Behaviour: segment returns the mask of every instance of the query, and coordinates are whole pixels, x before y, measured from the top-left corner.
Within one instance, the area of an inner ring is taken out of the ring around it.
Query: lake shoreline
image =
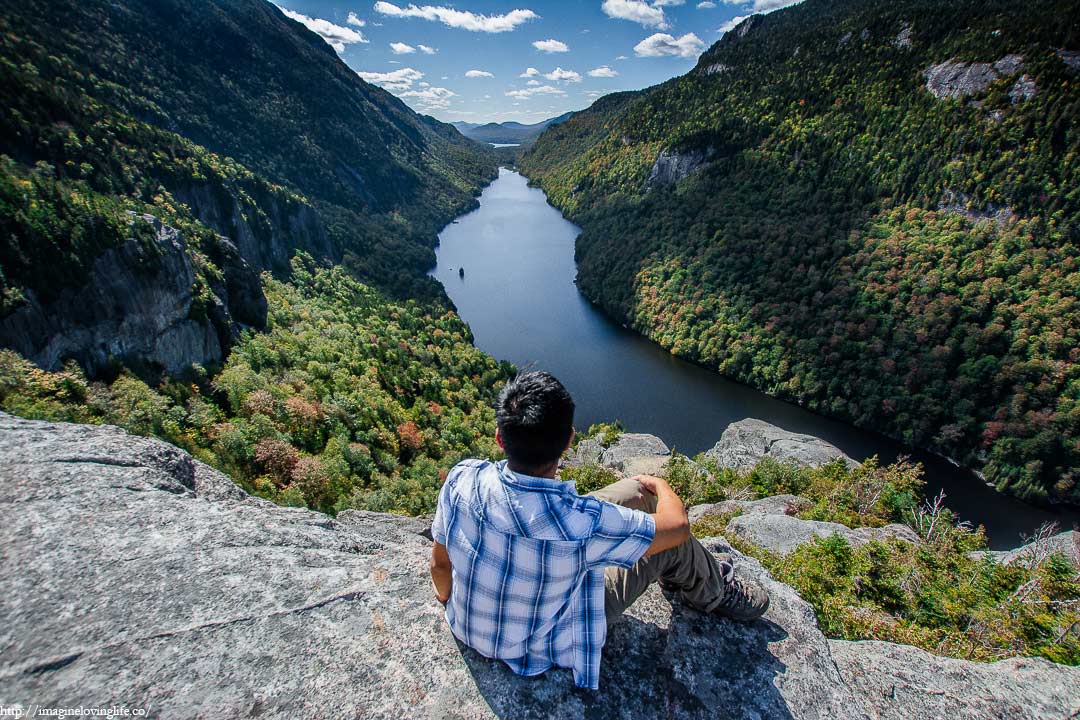
[[[517,171],[503,166],[498,179],[483,190],[480,207],[461,216],[441,232],[434,277],[441,282],[462,319],[472,327],[476,346],[497,358],[521,365],[535,363],[567,378],[584,423],[620,419],[629,430],[651,433],[692,455],[715,444],[726,425],[743,417],[756,417],[791,431],[822,437],[859,461],[876,454],[884,465],[903,455],[923,465],[929,497],[944,489],[948,504],[962,518],[986,525],[993,548],[1013,547],[1021,534],[1031,534],[1042,521],[1057,521],[1065,530],[1080,518],[1074,507],[1061,504],[1037,505],[1000,492],[977,472],[932,449],[914,447],[888,435],[812,409],[731,379],[705,364],[671,353],[646,335],[618,322],[577,288],[574,250],[580,229],[547,200],[545,193]],[[576,354],[552,352],[547,345],[576,344]],[[487,276],[509,273],[519,275],[516,284]],[[537,272],[521,272],[519,265],[531,262]],[[553,314],[545,305],[554,301],[559,307]],[[634,396],[618,399],[637,384]],[[507,239],[522,244],[509,251]],[[459,266],[465,266],[465,278],[457,277]],[[470,276],[469,265],[473,265],[480,277]],[[549,325],[535,318],[546,313]],[[560,249],[546,247],[556,241]]]

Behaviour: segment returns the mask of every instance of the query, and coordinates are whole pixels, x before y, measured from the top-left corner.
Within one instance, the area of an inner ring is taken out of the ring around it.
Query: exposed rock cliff
[[[223,476],[171,446],[111,428],[27,421],[0,414],[0,536],[4,549],[0,586],[0,690],[7,703],[144,707],[154,717],[556,718],[672,718],[1063,717],[1080,703],[1080,670],[1037,660],[1012,660],[986,665],[941,658],[901,645],[828,641],[819,631],[813,611],[791,588],[774,581],[756,561],[741,556],[719,539],[706,540],[711,550],[735,553],[739,572],[765,585],[773,599],[765,619],[747,626],[700,615],[653,588],[611,630],[605,649],[599,693],[574,690],[568,671],[553,670],[536,679],[516,678],[500,663],[483,658],[454,641],[431,594],[427,571],[430,548],[424,520],[350,511],[334,519],[310,511],[279,507],[246,495]]]
[[[28,289],[25,302],[0,320],[0,346],[10,347],[46,369],[57,369],[68,359],[76,359],[91,375],[107,367],[115,358],[139,367],[157,367],[171,374],[184,372],[194,363],[206,364],[221,360],[227,347],[239,331],[238,322],[259,327],[265,322],[266,306],[258,275],[228,240],[219,240],[214,259],[222,273],[221,279],[200,271],[193,262],[182,234],[149,215],[131,215],[132,226],[143,223],[151,224],[153,240],[145,243],[133,237],[95,259],[81,287],[65,288],[53,301],[45,302]]]
[[[674,150],[662,150],[658,156],[650,172],[647,182],[648,189],[656,189],[674,185],[705,165],[708,160],[708,153],[700,150],[681,152]]]

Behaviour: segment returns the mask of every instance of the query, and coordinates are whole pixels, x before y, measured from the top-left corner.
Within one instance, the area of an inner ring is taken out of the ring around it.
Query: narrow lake
[[[962,519],[985,525],[993,548],[1010,548],[1044,521],[1057,520],[1065,530],[1080,518],[1080,513],[1036,508],[997,493],[968,472],[935,455],[908,449],[885,437],[833,421],[724,378],[704,368],[676,358],[643,337],[612,322],[581,295],[575,284],[574,240],[581,230],[548,204],[542,190],[528,187],[525,177],[505,168],[480,197],[480,207],[448,225],[441,234],[434,277],[442,282],[463,319],[471,326],[477,346],[494,357],[552,372],[567,386],[577,403],[576,425],[583,430],[594,422],[620,420],[630,431],[654,433],[678,451],[691,455],[711,448],[729,423],[752,416],[788,430],[822,437],[858,460],[876,454],[884,464],[906,454],[925,466],[928,495],[944,488],[948,504]]]

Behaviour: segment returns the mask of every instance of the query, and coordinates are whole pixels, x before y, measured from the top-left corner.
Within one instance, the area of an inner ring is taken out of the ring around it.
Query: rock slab
[[[116,428],[27,421],[0,414],[0,695],[4,703],[146,707],[149,717],[382,718],[867,718],[879,704],[874,678],[845,678],[877,657],[853,647],[839,666],[808,605],[789,587],[775,582],[757,562],[735,553],[719,538],[705,541],[713,552],[733,552],[739,574],[763,584],[773,596],[766,618],[748,626],[700,615],[654,587],[611,629],[604,651],[600,692],[578,691],[564,669],[527,680],[459,645],[449,632],[428,580],[427,523],[419,519],[350,511],[334,519],[310,511],[276,506],[245,494],[222,475],[166,443],[132,436]],[[1040,664],[1015,688],[1016,718],[1062,716],[1075,705],[1076,669]],[[934,717],[941,704],[985,691],[983,676],[960,660],[955,667],[955,693],[943,677],[933,680],[950,694],[943,696],[911,686],[905,708],[906,718]],[[918,676],[926,664],[913,664],[896,670]]]
[[[781,514],[751,513],[732,518],[726,526],[726,533],[746,539],[778,555],[787,555],[802,545],[810,542],[817,538],[825,538],[837,534],[843,537],[854,547],[859,547],[875,539],[881,540],[892,537],[915,543],[920,542],[920,538],[910,527],[900,524],[887,525],[880,528],[850,528],[837,523],[802,519]]]
[[[843,453],[840,449],[821,439],[813,436],[790,432],[769,423],[755,419],[745,419],[729,425],[713,448],[706,452],[706,456],[716,461],[720,466],[740,470],[748,470],[764,458],[816,467],[840,458],[852,467],[859,466],[857,462]]]

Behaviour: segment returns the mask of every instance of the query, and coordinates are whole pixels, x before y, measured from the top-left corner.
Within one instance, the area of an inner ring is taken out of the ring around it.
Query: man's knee
[[[656,511],[657,500],[656,496],[646,489],[634,478],[626,478],[587,494],[598,499],[645,512],[652,513]]]

